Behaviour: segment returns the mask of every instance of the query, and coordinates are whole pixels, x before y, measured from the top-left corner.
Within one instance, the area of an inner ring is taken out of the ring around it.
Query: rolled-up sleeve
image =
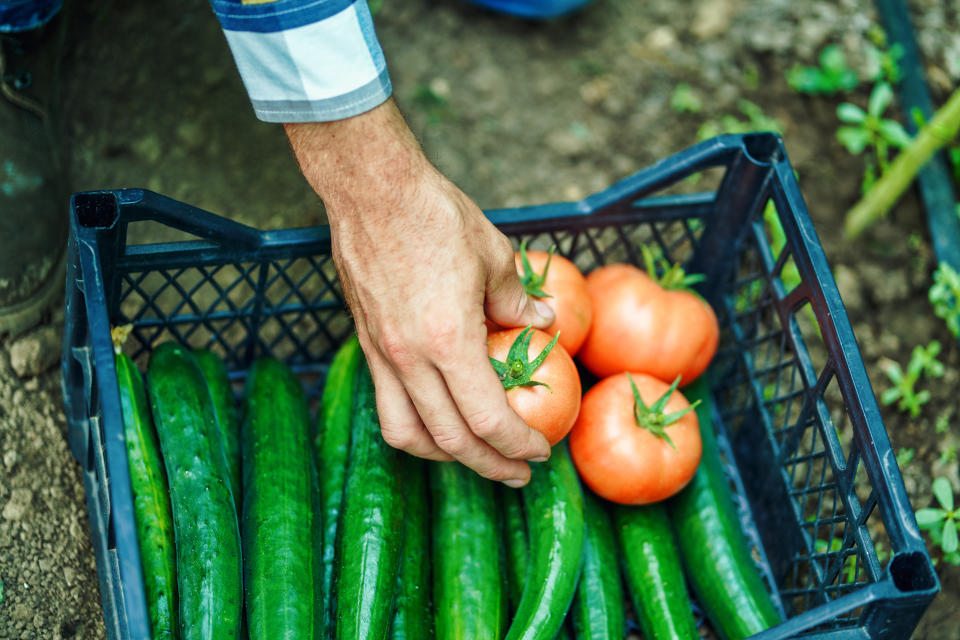
[[[383,54],[375,33],[366,0],[277,0],[244,5],[238,0],[211,0],[258,118],[270,122],[317,122],[343,119],[369,110],[385,101],[392,92]]]

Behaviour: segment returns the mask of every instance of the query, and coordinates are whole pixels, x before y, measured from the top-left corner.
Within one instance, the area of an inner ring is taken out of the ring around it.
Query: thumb
[[[516,272],[512,268],[509,273],[491,281],[487,289],[485,303],[485,312],[488,319],[502,327],[508,328],[523,327],[530,325],[540,329],[546,329],[553,324],[555,317],[554,311],[545,301],[531,297],[526,292]]]

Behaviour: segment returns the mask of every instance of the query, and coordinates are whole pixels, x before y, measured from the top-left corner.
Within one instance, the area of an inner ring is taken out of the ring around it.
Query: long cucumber
[[[402,459],[403,492],[406,505],[404,521],[404,538],[395,616],[393,620],[390,636],[391,640],[429,640],[434,637],[431,606],[430,571],[430,520],[426,479],[427,469],[422,460],[403,454]]]
[[[211,397],[199,366],[188,350],[173,343],[163,343],[152,352],[148,368],[148,387],[152,413],[159,438],[169,484],[176,545],[180,627],[182,639],[227,640],[236,638],[239,630],[242,604],[240,538],[236,511],[229,485],[229,473]]]
[[[225,364],[222,359],[210,350],[196,349],[192,353],[202,371],[210,392],[220,432],[230,476],[231,488],[238,515],[242,508],[242,487],[240,441],[240,417],[233,389],[230,382]]]
[[[435,616],[437,637],[443,640],[488,640],[501,638],[507,618],[507,597],[502,576],[499,527],[495,497],[494,484],[457,462],[429,463],[431,494],[433,501],[433,555]]]
[[[703,445],[703,451],[700,465],[690,484],[668,502],[669,512],[689,581],[714,629],[726,640],[740,640],[779,624],[782,620],[758,572],[741,529],[725,473],[721,464],[711,413],[712,401],[707,384],[702,377],[684,390],[689,400],[702,400],[696,409]]]
[[[333,587],[337,534],[341,513],[348,458],[357,368],[362,354],[355,334],[341,346],[335,355],[327,373],[323,390],[313,446],[319,474],[319,497],[323,517],[322,562],[322,611],[326,638],[333,634],[335,626],[335,615]]]
[[[586,523],[586,541],[584,547],[584,565],[570,612],[574,636],[579,640],[622,640],[625,633],[625,625],[622,586],[619,573],[619,555],[617,551],[614,531],[607,511],[600,499],[584,488],[584,499]]]
[[[387,637],[393,618],[396,589],[402,549],[404,506],[403,489],[400,483],[400,452],[387,445],[382,437],[376,407],[374,386],[366,362],[358,365],[350,449],[343,501],[342,519],[338,532],[336,572],[336,637],[345,640],[382,640]]]
[[[582,564],[585,535],[585,525],[583,495],[577,474],[565,444],[561,442],[553,448],[551,458],[546,462],[532,465],[531,481],[522,490],[529,534],[530,559],[520,603],[506,636],[506,640],[552,640],[560,630],[574,595]]]
[[[309,442],[310,416],[300,381],[286,365],[271,357],[255,361],[249,373],[244,395],[244,414],[241,436],[244,499],[242,530],[247,621],[250,637],[262,640],[295,638],[307,640],[322,638],[318,572],[320,526],[314,507],[315,469]]]
[[[116,366],[131,485],[134,501],[134,515],[137,531],[151,633],[154,640],[179,638],[174,528],[167,482],[159,445],[152,420],[142,377],[131,359],[123,353],[116,353]]]
[[[660,640],[694,640],[699,638],[679,555],[667,515],[661,502],[642,506],[616,506],[614,514],[626,582],[645,637]]]
[[[512,614],[516,609],[521,598],[529,560],[529,548],[528,535],[521,494],[519,490],[500,485],[497,489],[502,512],[502,524],[505,550],[506,566],[506,575],[510,608]]]

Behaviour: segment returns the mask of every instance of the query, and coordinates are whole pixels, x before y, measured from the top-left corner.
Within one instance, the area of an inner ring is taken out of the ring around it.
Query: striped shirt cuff
[[[342,119],[365,112],[382,103],[390,96],[391,86],[384,57],[374,31],[371,15],[365,0],[280,0],[259,4],[241,4],[235,0],[211,0],[258,118],[268,122],[316,122]]]

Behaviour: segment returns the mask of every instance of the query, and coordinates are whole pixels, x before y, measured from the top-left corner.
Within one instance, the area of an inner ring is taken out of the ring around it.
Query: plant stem
[[[943,106],[936,113],[927,126],[922,128],[908,148],[899,153],[889,169],[845,216],[845,233],[848,238],[855,238],[890,209],[912,182],[915,176],[935,152],[953,140],[960,129],[960,89],[956,89]]]

